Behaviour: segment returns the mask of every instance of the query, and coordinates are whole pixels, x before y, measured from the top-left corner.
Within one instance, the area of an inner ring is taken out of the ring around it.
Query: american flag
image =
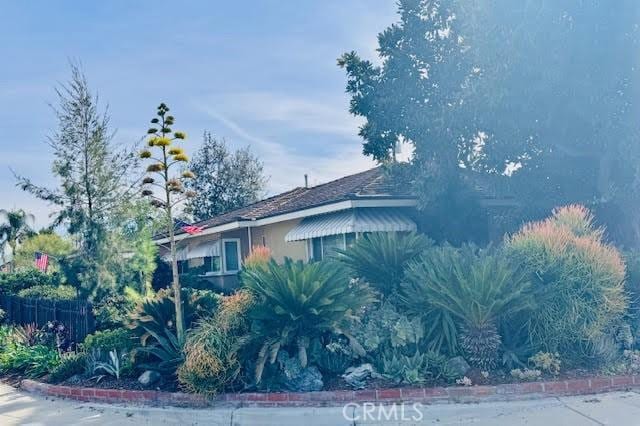
[[[46,272],[48,267],[49,260],[49,256],[47,254],[39,252],[35,252],[35,267],[44,272]]]
[[[197,234],[201,232],[206,228],[204,227],[195,225],[179,220],[175,220],[176,227],[191,235],[193,235]]]

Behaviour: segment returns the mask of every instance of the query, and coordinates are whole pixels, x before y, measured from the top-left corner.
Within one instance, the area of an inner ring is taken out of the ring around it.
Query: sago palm
[[[382,232],[365,235],[357,240],[353,247],[342,250],[337,250],[337,259],[349,267],[355,276],[363,279],[379,290],[383,294],[395,294],[403,278],[405,265],[410,261],[418,256],[426,249],[431,246],[432,242],[424,236],[416,233],[408,233],[404,234],[393,232]]]
[[[255,370],[255,382],[260,382],[265,364],[268,360],[274,363],[280,349],[292,348],[296,351],[301,365],[307,366],[307,350],[311,340],[327,332],[342,332],[341,326],[346,319],[354,317],[362,306],[373,303],[375,299],[369,287],[355,280],[350,281],[346,272],[339,264],[324,262],[306,264],[301,261],[295,262],[287,258],[281,266],[272,259],[266,267],[246,270],[242,277],[244,286],[255,296],[255,302],[249,313],[253,323],[254,341],[261,343]]]
[[[497,327],[499,319],[531,308],[533,303],[530,293],[530,284],[523,273],[499,255],[479,251],[469,245],[459,249],[444,247],[432,250],[410,265],[408,275],[412,278],[404,287],[405,299],[419,304],[421,299],[428,304],[449,314],[460,322],[458,342],[463,353],[472,366],[488,370],[495,367],[501,342]]]

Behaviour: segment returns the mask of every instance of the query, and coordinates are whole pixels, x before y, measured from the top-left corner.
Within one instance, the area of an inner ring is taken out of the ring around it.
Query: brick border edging
[[[414,388],[397,388],[362,390],[353,391],[349,390],[325,391],[301,393],[288,392],[280,393],[230,393],[209,397],[201,395],[174,392],[103,389],[53,385],[26,379],[20,385],[23,390],[48,396],[72,399],[86,402],[109,403],[128,403],[157,406],[171,406],[201,408],[214,406],[255,407],[335,406],[339,406],[348,402],[357,403],[373,402],[379,403],[419,402],[424,404],[445,403],[460,403],[513,400],[560,396],[591,394],[640,387],[640,376],[628,375],[626,376],[599,376],[587,378],[539,382],[528,382],[487,386]]]

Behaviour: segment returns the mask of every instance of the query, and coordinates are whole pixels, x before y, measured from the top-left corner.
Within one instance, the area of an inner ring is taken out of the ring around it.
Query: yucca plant
[[[386,232],[367,234],[357,240],[353,246],[344,250],[337,250],[337,259],[349,267],[354,275],[367,281],[384,295],[395,293],[403,279],[406,264],[417,257],[433,243],[425,236],[415,233],[406,233]]]
[[[281,266],[272,259],[265,268],[250,269],[243,272],[243,283],[254,297],[255,302],[248,314],[253,321],[253,340],[260,343],[255,370],[255,380],[259,384],[266,361],[274,364],[280,349],[294,349],[303,368],[307,366],[307,351],[310,341],[326,332],[342,333],[342,323],[351,317],[355,317],[361,307],[374,302],[375,298],[368,286],[356,280],[350,280],[344,268],[335,263],[321,262],[306,264],[301,261],[295,262],[287,258]]]
[[[409,266],[410,282],[404,288],[406,300],[420,303],[417,298],[422,297],[425,302],[448,313],[458,321],[460,325],[458,340],[460,348],[471,365],[486,370],[495,368],[501,341],[497,327],[499,319],[532,308],[533,302],[530,292],[530,284],[525,275],[501,256],[478,250],[471,246],[464,246],[461,250],[446,246],[441,248],[433,249]]]

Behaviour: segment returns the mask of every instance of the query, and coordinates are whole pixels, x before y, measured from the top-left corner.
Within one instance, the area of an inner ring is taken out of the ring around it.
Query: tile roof
[[[361,198],[413,198],[410,194],[400,190],[391,183],[382,167],[377,167],[366,171],[343,177],[336,180],[309,188],[301,187],[279,194],[246,206],[197,223],[198,226],[213,227],[240,220],[254,220],[346,200]],[[177,230],[176,234],[185,233],[181,230]]]

